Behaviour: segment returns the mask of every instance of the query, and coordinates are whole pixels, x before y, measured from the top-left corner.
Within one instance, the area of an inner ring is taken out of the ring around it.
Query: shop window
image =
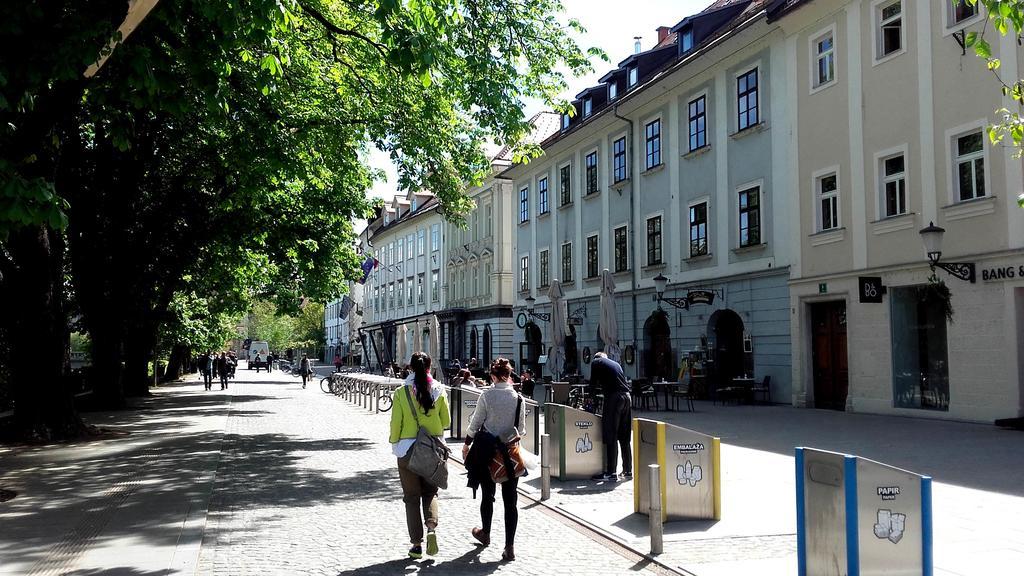
[[[926,409],[948,411],[949,401],[947,322],[946,303],[933,285],[890,288],[892,339],[893,389],[894,406],[898,408]]]

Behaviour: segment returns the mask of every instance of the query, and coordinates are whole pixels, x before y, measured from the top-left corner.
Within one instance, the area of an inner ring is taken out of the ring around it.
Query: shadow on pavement
[[[440,561],[429,559],[418,561],[408,558],[392,560],[351,570],[341,572],[336,576],[357,576],[386,575],[422,573],[455,574],[473,576],[485,576],[493,573],[505,563],[501,561],[480,562],[479,556],[484,548],[478,546],[456,558]]]

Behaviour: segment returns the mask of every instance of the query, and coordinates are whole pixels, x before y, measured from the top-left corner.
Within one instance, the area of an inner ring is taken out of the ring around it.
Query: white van
[[[248,369],[259,368],[267,368],[267,360],[269,353],[269,344],[265,341],[251,341],[248,354]],[[256,363],[255,358],[259,356],[261,362]]]

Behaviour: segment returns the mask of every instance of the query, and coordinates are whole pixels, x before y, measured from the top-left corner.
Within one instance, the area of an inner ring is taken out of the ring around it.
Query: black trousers
[[[220,378],[221,388],[225,390],[228,386],[228,373],[226,372],[222,372],[219,377]]]
[[[518,522],[517,494],[518,476],[501,483],[501,487],[505,525],[505,547],[513,546]],[[491,530],[494,503],[497,489],[496,484],[488,477],[481,481],[482,498],[480,507],[482,526],[482,530],[489,535]]]
[[[631,440],[632,434],[630,396],[625,393],[621,393],[605,400],[602,422],[602,438],[605,448],[605,472],[609,474],[615,474],[617,467],[617,456],[620,449],[622,454],[622,470],[624,474],[632,474],[632,466]]]

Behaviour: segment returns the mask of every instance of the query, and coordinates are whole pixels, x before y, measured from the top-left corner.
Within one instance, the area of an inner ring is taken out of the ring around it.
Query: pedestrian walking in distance
[[[437,536],[435,530],[438,524],[437,487],[408,468],[409,460],[408,453],[415,441],[421,425],[430,434],[440,438],[450,423],[450,414],[443,387],[430,377],[431,358],[425,353],[417,352],[411,356],[410,365],[412,372],[403,385],[392,394],[390,438],[394,454],[398,459],[398,468],[409,536],[412,545],[408,552],[410,558],[421,558],[423,553],[424,526],[426,527],[427,555],[436,555],[438,551]],[[411,395],[413,406],[408,404]]]
[[[218,373],[222,390],[227,389],[228,387],[228,377],[230,373],[230,361],[226,352],[222,352],[220,356],[220,360],[218,364]]]
[[[274,355],[273,354],[268,352],[267,358],[266,360],[267,364],[266,365],[266,369],[268,373],[272,372],[273,363],[274,359]]]
[[[200,363],[204,379],[204,384],[205,390],[212,390],[213,369],[214,361],[214,355],[209,351],[207,351],[200,360]]]
[[[471,535],[484,546],[489,546],[495,497],[497,489],[489,470],[489,464],[498,447],[496,442],[506,443],[525,434],[526,406],[519,393],[514,390],[511,378],[512,370],[509,360],[499,357],[492,363],[489,375],[493,385],[483,390],[471,419],[462,453],[468,469],[474,470],[471,474],[477,479],[482,490],[482,497],[480,506],[481,528],[472,528]],[[505,546],[501,558],[507,562],[515,559],[514,540],[518,522],[517,493],[518,477],[510,472],[501,487],[505,527]],[[477,436],[486,437],[472,449],[481,453],[470,455],[471,446]],[[483,442],[488,442],[490,447],[484,448]],[[478,462],[479,466],[474,465],[469,462]]]
[[[342,363],[342,359],[340,355],[339,354],[335,354],[333,361],[334,367],[335,365],[335,369],[336,373],[341,371]]]
[[[260,369],[260,365],[262,361],[259,353],[258,351],[252,361],[252,365],[255,366],[256,372],[259,373]]]
[[[622,462],[622,475],[624,479],[632,479],[631,426],[631,406],[629,385],[620,364],[608,358],[604,352],[597,352],[591,364],[591,379],[592,385],[602,390],[605,398],[602,422],[602,437],[605,447],[604,472],[593,476],[593,480],[608,481],[617,480],[616,470],[618,452],[621,448]]]
[[[309,378],[312,373],[311,363],[307,355],[303,353],[300,363],[300,373],[302,380],[302,387],[306,389],[307,382]]]

